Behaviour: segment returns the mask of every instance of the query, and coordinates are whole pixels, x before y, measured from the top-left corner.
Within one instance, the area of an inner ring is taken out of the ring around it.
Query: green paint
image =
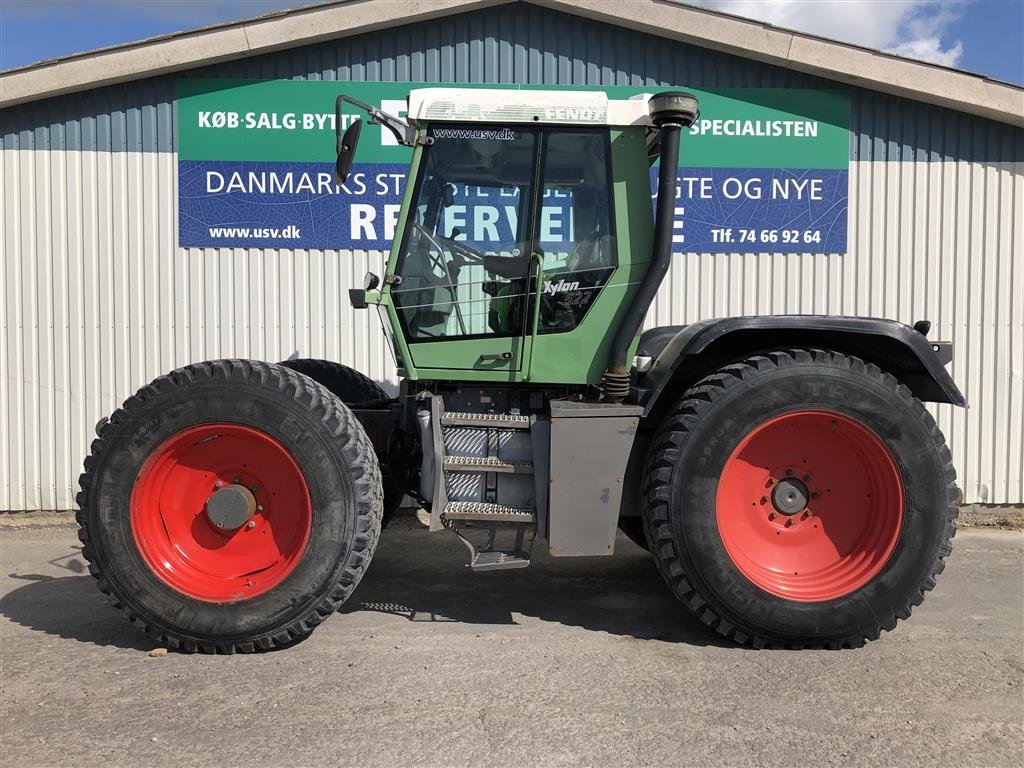
[[[177,82],[179,158],[183,160],[233,160],[330,162],[334,156],[334,99],[341,93],[375,104],[398,111],[412,89],[446,84],[383,83],[283,80],[257,81],[182,79]],[[849,156],[849,92],[836,90],[785,89],[693,89],[686,86],[606,87],[568,86],[503,86],[458,84],[459,88],[519,88],[531,90],[602,90],[614,99],[626,99],[641,93],[683,88],[692,91],[701,100],[702,122],[686,136],[685,167],[847,168]],[[359,148],[358,163],[409,163],[409,149],[383,144],[381,127],[366,124]],[[347,104],[344,112],[352,120],[360,113]],[[784,135],[811,132],[813,136]]]
[[[609,351],[615,334],[645,275],[652,255],[654,222],[650,196],[650,182],[643,128],[634,128],[611,132],[613,199],[618,260],[619,265],[579,326],[570,332],[538,335],[529,380],[542,383],[598,384],[607,366]]]
[[[422,166],[423,146],[418,142],[412,153],[412,162],[409,169],[401,208],[396,227],[397,237],[393,240],[386,267],[386,275],[394,274],[396,264],[400,254],[402,243],[401,233],[405,231],[412,212],[412,203],[419,170]],[[419,378],[408,343],[401,331],[401,327],[396,308],[390,294],[391,285],[386,281],[380,293],[379,304],[385,307],[389,324],[393,330],[392,335],[401,365],[398,371],[399,375],[414,379]],[[418,132],[418,138],[425,137],[425,130]]]

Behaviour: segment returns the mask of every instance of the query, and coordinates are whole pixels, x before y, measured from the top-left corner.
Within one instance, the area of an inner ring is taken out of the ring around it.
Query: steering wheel
[[[454,237],[437,236],[448,246],[448,250],[452,254],[453,258],[460,266],[473,263],[478,264],[483,264],[487,255],[461,241],[457,241]],[[454,230],[456,236],[459,230]]]
[[[458,300],[458,294],[449,264],[444,257],[445,251],[432,234],[419,222],[413,221],[411,225],[438,251],[435,255],[428,249],[427,257],[431,265],[440,269],[444,274],[450,289],[458,323],[462,335],[467,335],[468,333]]]

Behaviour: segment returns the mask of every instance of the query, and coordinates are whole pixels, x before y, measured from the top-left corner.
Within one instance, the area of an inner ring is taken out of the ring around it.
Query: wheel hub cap
[[[246,486],[238,484],[233,484],[221,488],[212,494],[206,504],[206,513],[210,521],[218,528],[230,531],[237,530],[251,518],[256,510],[257,503],[254,495]]]
[[[772,493],[772,503],[776,511],[782,515],[791,516],[796,514],[805,509],[809,500],[809,492],[805,483],[799,479],[788,478],[777,483],[774,487]]]

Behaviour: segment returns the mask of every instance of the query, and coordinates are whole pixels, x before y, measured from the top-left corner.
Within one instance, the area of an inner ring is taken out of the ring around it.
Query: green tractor
[[[965,405],[947,370],[952,346],[926,339],[930,324],[835,316],[769,316],[720,319],[640,330],[671,259],[680,138],[699,115],[695,97],[678,91],[614,101],[599,92],[428,89],[412,91],[405,120],[341,95],[337,101],[338,183],[347,179],[363,121],[342,128],[342,104],[352,103],[413,151],[407,186],[385,272],[349,293],[353,308],[376,307],[384,319],[402,381],[396,398],[361,373],[334,362],[219,360],[188,365],[152,381],[101,423],[81,480],[79,524],[83,550],[101,589],[134,625],[173,649],[228,653],[270,649],[300,640],[349,598],[371,561],[382,525],[408,495],[429,512],[429,530],[446,530],[465,542],[472,571],[525,568],[540,538],[553,556],[612,555],[618,528],[649,550],[669,589],[695,617],[722,636],[757,647],[849,647],[877,638],[920,603],[942,569],[955,531],[957,491],[950,453],[923,401]],[[545,214],[547,200],[563,207],[559,226]],[[657,194],[652,207],[651,167],[659,161]],[[467,205],[472,197],[486,197],[492,205]]]

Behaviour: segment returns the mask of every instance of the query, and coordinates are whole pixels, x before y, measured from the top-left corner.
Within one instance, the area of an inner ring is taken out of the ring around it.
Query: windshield
[[[397,269],[402,278],[401,287],[391,291],[411,339],[423,339],[484,334],[511,334],[520,332],[523,318],[519,299],[527,292],[526,279],[529,269],[529,254],[526,242],[537,135],[533,129],[446,127],[431,130],[432,143],[419,178],[405,244]]]

